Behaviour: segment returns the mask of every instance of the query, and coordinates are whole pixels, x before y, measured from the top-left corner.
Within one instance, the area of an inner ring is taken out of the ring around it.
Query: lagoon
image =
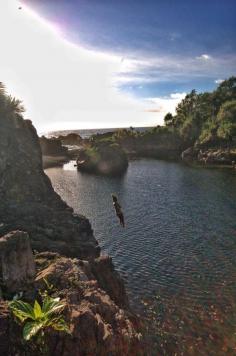
[[[138,305],[142,299],[152,297],[161,293],[166,299],[181,295],[191,304],[203,302],[207,304],[212,304],[216,298],[216,291],[220,288],[224,296],[234,297],[236,278],[236,176],[235,172],[225,170],[193,168],[176,163],[143,159],[130,162],[127,173],[122,177],[116,178],[96,176],[78,172],[72,162],[61,167],[47,169],[46,172],[52,182],[54,188],[68,204],[74,208],[75,212],[87,216],[90,221],[103,252],[112,256],[115,265],[125,279],[132,304]],[[119,226],[112,204],[111,193],[117,193],[125,215],[126,225],[125,229]]]

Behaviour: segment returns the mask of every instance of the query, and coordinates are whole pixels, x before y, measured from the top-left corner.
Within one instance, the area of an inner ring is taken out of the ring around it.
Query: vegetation
[[[61,302],[59,298],[52,298],[46,294],[43,298],[41,307],[36,299],[33,306],[28,303],[21,300],[14,300],[9,303],[9,307],[19,323],[23,325],[23,338],[26,342],[32,340],[37,350],[38,350],[43,354],[47,354],[46,333],[53,329],[57,331],[63,331],[69,334],[69,329],[61,313],[65,307],[65,303]]]
[[[231,141],[234,136],[236,136],[236,100],[231,100],[233,101],[228,101],[224,103],[221,107],[217,116],[217,122],[216,126],[218,126],[217,129],[217,134],[218,136]]]
[[[0,120],[2,116],[3,117],[9,117],[9,115],[21,115],[25,110],[23,106],[21,101],[7,94],[6,91],[5,86],[0,81]]]
[[[164,126],[158,126],[139,132],[132,127],[118,130],[114,132],[93,135],[88,141],[88,155],[92,157],[93,161],[99,160],[98,152],[102,146],[109,150],[116,143],[130,157],[149,157],[174,160],[179,159],[183,151],[190,147],[197,146],[203,148],[230,148],[232,154],[236,145],[236,77],[231,77],[220,84],[213,92],[198,93],[194,89],[176,106],[176,114],[167,113],[164,118]],[[228,161],[233,160],[232,156]]]
[[[168,128],[172,128],[174,131],[179,133],[182,140],[190,145],[197,144],[213,144],[225,141],[231,142],[236,135],[235,127],[236,123],[236,77],[231,77],[220,84],[216,90],[211,93],[203,93],[197,94],[196,90],[192,90],[178,105],[176,109],[176,115],[171,117],[168,113],[165,118],[165,123]]]
[[[120,145],[112,138],[101,135],[103,137],[94,136],[87,145],[85,149],[80,151],[79,156],[77,160],[77,165],[78,169],[82,171],[105,175],[119,175],[123,174],[126,170],[128,166],[128,162],[127,157],[124,151]]]
[[[127,160],[125,155],[151,157],[167,159],[177,159],[184,150],[195,145],[208,148],[215,147],[229,147],[233,150],[236,146],[236,77],[231,77],[220,84],[213,92],[198,93],[193,89],[177,106],[175,116],[168,112],[164,118],[165,126],[157,126],[140,133],[132,127],[128,129],[120,129],[115,132],[93,135],[89,140],[84,140],[86,155],[81,161],[86,159],[86,163],[79,168],[89,171],[96,171],[97,167],[101,161],[106,161],[108,166],[114,161],[114,157],[119,157],[118,172],[122,166],[122,171],[126,169],[127,165]],[[6,94],[4,85],[0,82],[0,116],[8,117],[8,115],[21,115],[24,109],[20,101]]]

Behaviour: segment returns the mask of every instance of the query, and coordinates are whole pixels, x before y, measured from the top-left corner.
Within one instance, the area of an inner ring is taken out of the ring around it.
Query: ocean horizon
[[[84,138],[88,138],[91,136],[95,134],[101,134],[109,132],[114,132],[121,129],[130,129],[131,127],[124,127],[120,128],[118,127],[116,128],[104,128],[84,129],[77,129],[61,130],[57,130],[45,132],[41,134],[49,138],[53,137],[57,137],[61,135],[65,136],[71,133],[75,133],[80,135],[84,140]],[[149,126],[145,127],[132,127],[132,128],[138,132],[143,132],[146,130],[153,128],[154,126]]]

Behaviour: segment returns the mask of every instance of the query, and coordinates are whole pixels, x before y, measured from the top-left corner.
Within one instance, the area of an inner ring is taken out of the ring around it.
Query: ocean
[[[105,128],[101,129],[85,129],[71,130],[67,130],[51,131],[44,134],[45,135],[48,137],[57,137],[60,135],[66,135],[70,133],[75,133],[79,134],[82,138],[88,138],[93,135],[96,134],[101,134],[109,132],[114,132],[120,129],[118,128]],[[146,130],[152,128],[150,127],[134,127],[134,131],[135,130],[139,132],[143,132]]]

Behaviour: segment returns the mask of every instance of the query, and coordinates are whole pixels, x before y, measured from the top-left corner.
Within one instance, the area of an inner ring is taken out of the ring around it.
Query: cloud
[[[211,59],[211,56],[207,54],[203,54],[200,56],[195,58],[198,58],[196,59],[207,61]]]
[[[171,99],[181,100],[185,98],[186,94],[185,92],[181,93],[174,93],[170,94]]]
[[[158,113],[163,113],[163,108],[161,107],[157,109],[146,109],[145,112]]]
[[[222,57],[211,57],[206,54],[204,54],[195,58],[183,56],[168,56],[160,55],[157,57],[140,57],[135,59],[126,57],[125,61],[126,63],[124,67],[116,73],[114,73],[113,80],[113,84],[118,87],[126,86],[127,84],[137,86],[137,85],[159,83],[177,83],[190,82],[196,80],[210,80],[214,81],[217,75],[217,78],[231,76],[235,72],[236,58],[234,55],[229,55]]]
[[[175,115],[175,111],[176,107],[181,100],[185,98],[186,94],[186,93],[182,92],[184,93],[173,93],[169,95],[171,96],[161,97],[156,97],[146,98],[145,100],[148,104],[149,102],[149,107],[144,111],[149,112],[158,113],[162,115],[162,119],[164,117],[166,113],[170,112]]]
[[[221,79],[218,79],[214,81],[216,82],[214,83],[219,84],[221,83],[225,80]]]
[[[145,92],[141,87],[146,88],[150,84],[181,83],[201,78],[211,78],[212,83],[216,78],[224,78],[235,73],[235,56],[215,57],[213,58],[206,54],[200,55],[201,60],[183,55],[179,56],[158,54],[154,56],[149,56],[142,54],[116,54],[85,49],[80,45],[75,45],[63,39],[59,28],[44,21],[36,14],[25,6],[18,11],[18,1],[14,0],[5,1],[0,0],[0,40],[1,44],[0,67],[0,80],[5,83],[10,93],[23,100],[27,109],[26,116],[32,119],[37,128],[41,130],[76,128],[102,127],[149,126],[161,123],[166,112],[174,112],[176,106],[185,93],[173,93],[166,97],[138,98],[125,92],[126,88],[131,89],[134,94]]]

